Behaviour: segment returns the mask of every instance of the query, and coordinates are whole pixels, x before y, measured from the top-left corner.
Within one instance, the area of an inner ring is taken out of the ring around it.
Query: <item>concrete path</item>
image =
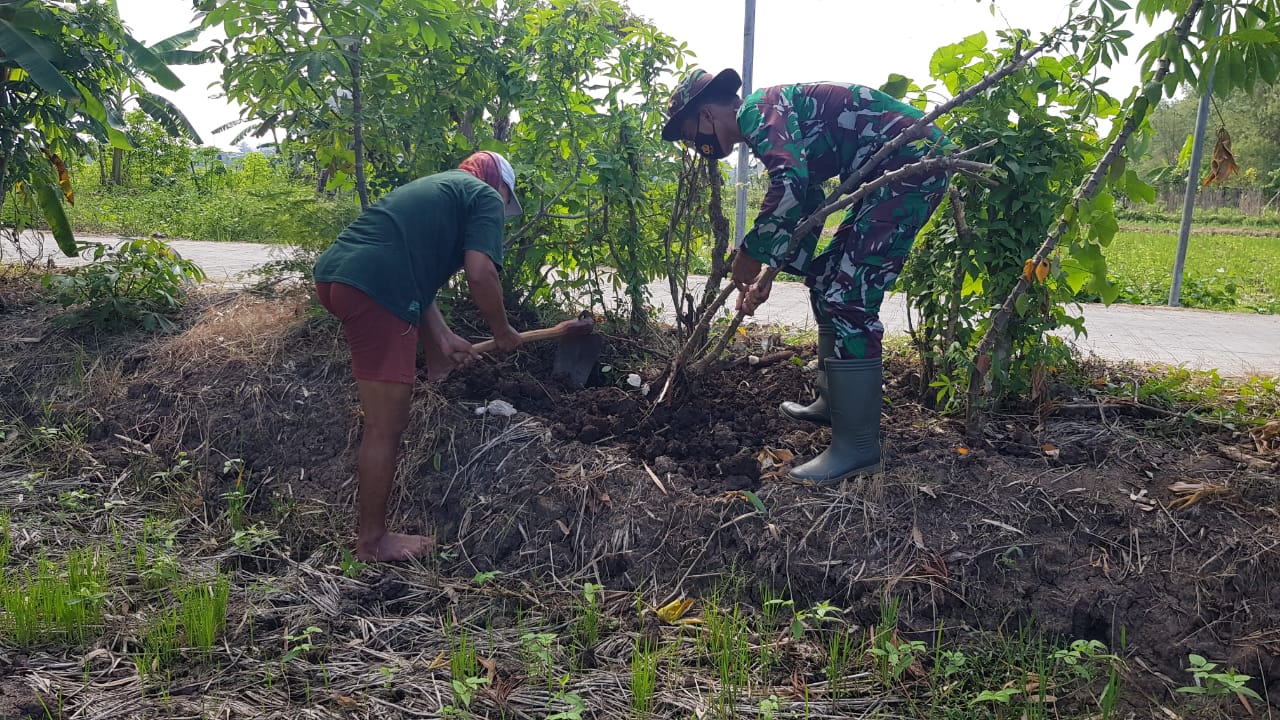
[[[1217,312],[1177,308],[1087,304],[1082,307],[1088,336],[1073,342],[1081,352],[1114,361],[1130,360],[1146,364],[1157,363],[1200,369],[1216,369],[1225,375],[1280,375],[1280,316]],[[169,245],[186,258],[202,266],[211,281],[226,283],[244,282],[243,274],[271,259],[284,256],[285,247],[247,243],[168,240]],[[806,289],[801,283],[778,282],[768,303],[760,309],[754,322],[806,328],[813,326]],[[908,329],[906,303],[899,294],[886,300],[880,316],[888,334],[905,334]],[[43,249],[35,239],[23,241],[23,251],[31,255],[41,250],[61,267],[79,263],[61,256],[51,239],[44,239]],[[670,293],[664,281],[649,285],[652,300],[668,318],[672,317]],[[14,246],[0,244],[0,263],[15,260]],[[118,242],[118,238],[80,236],[80,240]],[[690,278],[694,283],[705,278]]]

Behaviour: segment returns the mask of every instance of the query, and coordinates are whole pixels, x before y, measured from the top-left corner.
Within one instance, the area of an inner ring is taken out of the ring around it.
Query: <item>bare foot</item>
[[[435,548],[435,542],[433,538],[415,535],[387,532],[375,541],[371,542],[357,541],[356,557],[365,562],[401,562],[425,556]]]

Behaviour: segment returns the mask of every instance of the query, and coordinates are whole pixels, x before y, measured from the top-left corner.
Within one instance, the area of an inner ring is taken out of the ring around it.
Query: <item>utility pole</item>
[[[1207,87],[1200,100],[1193,141],[1176,256],[1168,302],[1170,307],[1179,307],[1180,297],[1194,209],[1200,180],[1199,179],[1209,112],[1216,68],[1216,64],[1209,69]],[[1219,21],[1215,20],[1212,26],[1210,41],[1218,34]]]
[[[746,144],[742,143],[739,147],[738,160],[735,175],[736,179],[735,224],[736,246],[740,245],[746,232],[747,198],[747,183],[749,152]],[[743,83],[742,93],[744,98],[754,90],[752,84],[754,45],[756,0],[745,0],[745,11],[742,77]]]

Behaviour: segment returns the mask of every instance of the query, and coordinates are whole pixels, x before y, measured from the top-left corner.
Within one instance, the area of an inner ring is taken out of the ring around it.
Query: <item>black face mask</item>
[[[728,156],[731,150],[724,149],[721,144],[715,131],[714,121],[711,132],[705,133],[701,131],[701,118],[699,121],[699,127],[695,135],[695,148],[698,153],[705,157],[713,159],[722,159]]]

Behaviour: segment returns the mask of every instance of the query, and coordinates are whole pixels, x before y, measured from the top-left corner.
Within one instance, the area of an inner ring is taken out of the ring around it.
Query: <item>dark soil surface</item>
[[[434,532],[455,558],[446,569],[465,575],[492,569],[536,580],[589,579],[616,590],[639,590],[656,599],[706,590],[730,572],[748,578],[747,588],[786,588],[799,601],[832,600],[871,625],[886,593],[903,598],[903,633],[931,642],[940,622],[953,634],[1034,626],[1061,639],[1099,639],[1118,649],[1124,636],[1131,666],[1160,672],[1136,673],[1134,685],[1153,699],[1186,682],[1186,657],[1194,651],[1265,679],[1273,703],[1280,704],[1280,507],[1275,474],[1244,469],[1214,450],[1221,443],[1246,448],[1242,438],[1186,431],[1175,419],[1130,417],[1102,411],[1087,417],[1015,416],[993,418],[983,442],[970,447],[958,426],[919,404],[905,359],[886,360],[885,475],[828,490],[787,482],[784,468],[764,466],[761,453],[789,451],[801,462],[825,446],[829,431],[786,420],[776,409],[780,401],[810,399],[812,373],[789,361],[760,368],[734,363],[689,382],[672,405],[653,406],[661,367],[640,365],[615,352],[604,360],[653,383],[649,398],[622,382],[573,391],[549,377],[549,353],[532,348],[515,360],[487,361],[434,388],[420,383],[400,465],[402,490],[393,502],[399,527]],[[235,457],[251,468],[255,502],[265,506],[274,496],[350,504],[360,420],[344,344],[334,323],[299,306],[274,318],[266,333],[225,328],[152,341],[53,334],[38,342],[17,341],[44,309],[9,299],[2,314],[0,410],[40,424],[90,412],[92,455],[108,467],[130,467],[144,444],[153,459],[186,451],[212,469]],[[1174,481],[1228,483],[1234,490],[1180,512],[1170,509]],[[207,301],[201,324],[267,311],[255,301],[227,296]],[[338,536],[301,525],[289,539],[295,558]],[[231,480],[210,470],[202,499],[215,509]],[[518,408],[511,419],[476,415],[474,409],[499,398]],[[88,369],[88,381],[73,388],[64,380],[73,361]],[[753,491],[768,509],[761,515],[739,490]],[[795,348],[806,361],[813,348]]]

